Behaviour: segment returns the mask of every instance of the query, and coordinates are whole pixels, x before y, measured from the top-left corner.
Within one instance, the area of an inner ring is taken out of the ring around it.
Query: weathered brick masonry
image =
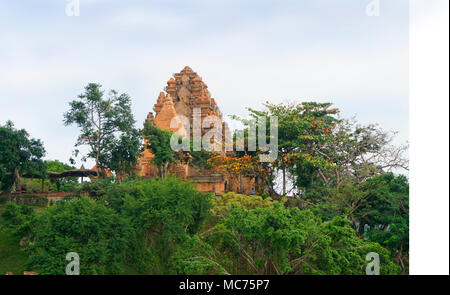
[[[212,98],[207,85],[196,72],[193,71],[190,67],[186,66],[181,72],[176,74],[168,80],[165,88],[165,92],[161,92],[158,97],[153,109],[155,113],[150,112],[145,120],[154,122],[159,128],[175,132],[184,126],[179,122],[175,122],[175,128],[171,128],[171,122],[174,117],[181,115],[189,118],[191,128],[190,133],[192,137],[192,133],[194,108],[201,108],[201,118],[202,122],[207,116],[217,116],[223,124],[222,114],[214,98]],[[191,180],[197,184],[197,189],[204,191],[214,191],[219,194],[225,190],[249,194],[254,184],[252,179],[243,177],[241,180],[229,179],[224,175],[208,170],[179,163],[170,167],[170,173],[174,174],[178,177]],[[157,168],[153,166],[151,162],[153,155],[149,149],[145,149],[135,171],[144,177],[154,177],[158,175]],[[201,132],[202,136],[210,130],[210,127],[202,127]],[[223,130],[222,137],[225,134]]]

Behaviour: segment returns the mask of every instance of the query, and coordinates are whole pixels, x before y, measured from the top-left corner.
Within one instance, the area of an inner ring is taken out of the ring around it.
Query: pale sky
[[[172,74],[188,65],[203,78],[224,115],[246,115],[246,107],[258,108],[267,100],[276,103],[286,101],[322,101],[331,102],[340,109],[343,117],[357,116],[357,120],[363,123],[379,123],[384,129],[399,131],[398,142],[408,141],[408,0],[380,0],[379,17],[366,15],[366,6],[374,0],[286,0],[270,1],[222,0],[186,0],[134,1],[80,0],[80,16],[66,16],[66,5],[70,1],[60,0],[45,0],[12,1],[0,0],[0,124],[9,119],[19,128],[25,128],[33,137],[43,139],[47,153],[46,158],[68,162],[78,133],[77,127],[63,127],[63,113],[68,110],[68,103],[81,93],[88,82],[102,83],[105,90],[114,89],[132,96],[133,110],[139,128]]]

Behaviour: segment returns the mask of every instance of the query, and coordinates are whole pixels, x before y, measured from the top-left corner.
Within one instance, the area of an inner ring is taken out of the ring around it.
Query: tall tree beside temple
[[[18,185],[20,190],[19,178],[24,174],[27,174],[37,176],[43,176],[45,173],[45,166],[42,158],[45,154],[45,150],[42,142],[38,139],[29,138],[27,131],[23,129],[17,130],[11,121],[8,121],[4,126],[0,126],[0,191],[9,195],[14,184]]]
[[[150,148],[154,156],[152,163],[157,166],[161,178],[166,177],[168,173],[169,165],[176,162],[177,160],[176,152],[173,151],[170,144],[170,140],[172,135],[172,132],[158,128],[155,124],[150,122],[145,122],[144,129],[143,133],[147,142],[145,147]]]
[[[79,154],[78,147],[85,145],[89,147],[89,152],[82,159],[84,162],[87,158],[91,158],[95,160],[97,171],[104,175],[105,168],[109,168],[117,173],[123,173],[122,167],[128,167],[134,164],[140,152],[141,144],[139,140],[130,140],[124,144],[123,137],[132,134],[134,139],[139,132],[134,126],[135,120],[131,111],[131,100],[128,94],[123,93],[119,95],[117,91],[111,90],[106,98],[100,84],[90,83],[85,88],[84,93],[80,94],[77,99],[70,102],[70,108],[68,112],[64,113],[64,123],[66,126],[76,124],[80,129],[80,134],[75,145],[75,156]],[[111,165],[111,160],[119,156],[121,163],[120,167]],[[124,164],[123,162],[132,163],[130,164]]]
[[[131,175],[138,162],[138,158],[142,151],[142,131],[137,129],[133,128],[108,142],[108,147],[105,154],[104,162],[110,170],[115,171],[118,182],[121,182],[126,175]]]
[[[248,130],[250,125],[258,126],[258,120],[264,119],[267,125],[271,117],[276,117],[278,121],[277,127],[278,131],[277,159],[269,164],[256,161],[252,168],[253,174],[258,176],[269,189],[271,193],[275,192],[273,187],[274,183],[275,172],[279,170],[282,174],[282,195],[287,195],[287,182],[290,177],[297,181],[297,174],[292,173],[293,167],[300,169],[322,169],[327,171],[332,167],[332,161],[326,161],[320,153],[314,152],[313,147],[320,145],[327,140],[332,130],[339,121],[335,117],[338,112],[338,109],[329,109],[332,103],[319,103],[313,102],[272,104],[268,102],[264,104],[265,109],[260,111],[249,108],[250,115],[250,119],[242,119],[233,115],[234,119],[242,122],[245,127],[243,134],[247,141],[251,139]],[[240,157],[256,156],[260,153],[259,146],[257,146],[257,152],[244,151],[245,155],[240,152],[236,154]],[[266,141],[271,139],[266,134]],[[220,167],[224,165],[219,161]],[[265,128],[269,130],[269,125]],[[303,174],[300,179],[304,179]]]

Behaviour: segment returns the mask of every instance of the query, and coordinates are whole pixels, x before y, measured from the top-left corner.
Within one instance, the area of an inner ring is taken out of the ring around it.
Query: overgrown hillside
[[[380,255],[380,270],[382,274],[399,274],[402,268],[395,263],[395,253],[371,240],[372,236],[362,237],[351,225],[351,221],[343,214],[324,219],[323,212],[316,208],[299,208],[286,199],[278,201],[258,196],[248,196],[229,193],[217,196],[196,191],[191,184],[170,177],[164,179],[132,180],[117,184],[106,181],[86,184],[83,191],[95,189],[96,199],[89,199],[82,196],[59,202],[42,212],[37,213],[23,205],[7,203],[2,211],[4,235],[3,241],[15,255],[1,260],[2,270],[6,267],[13,268],[7,271],[22,271],[25,259],[27,269],[43,274],[64,274],[67,263],[66,254],[75,251],[80,257],[80,273],[85,274],[119,274],[130,273],[155,274],[365,274],[366,254],[374,251]],[[22,236],[30,236],[24,254],[19,251],[18,242]]]

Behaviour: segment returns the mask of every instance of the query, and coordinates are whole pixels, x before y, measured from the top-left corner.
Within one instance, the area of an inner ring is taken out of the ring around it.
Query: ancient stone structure
[[[168,80],[165,88],[165,92],[161,92],[158,97],[153,109],[155,113],[150,112],[147,117],[146,121],[154,122],[157,127],[174,132],[183,133],[183,122],[172,119],[179,115],[185,116],[190,122],[190,128],[189,133],[192,138],[193,132],[193,122],[195,114],[193,110],[200,110],[201,123],[206,117],[213,116],[219,118],[222,130],[221,134],[212,136],[212,144],[220,139],[220,135],[224,139],[226,124],[223,124],[221,112],[214,98],[212,98],[207,85],[195,71],[187,66],[180,73],[176,73],[173,77]],[[225,176],[221,174],[216,174],[212,171],[179,163],[170,167],[170,173],[184,179],[189,179],[196,183],[199,190],[220,193],[225,190],[245,193],[249,194],[253,184],[252,180],[246,178],[240,179],[237,185],[235,180],[230,180]],[[136,172],[144,177],[153,177],[157,176],[158,172],[157,168],[153,166],[151,162],[154,156],[149,149],[145,149],[142,154]],[[203,136],[214,127],[214,123],[201,127],[201,135]]]

